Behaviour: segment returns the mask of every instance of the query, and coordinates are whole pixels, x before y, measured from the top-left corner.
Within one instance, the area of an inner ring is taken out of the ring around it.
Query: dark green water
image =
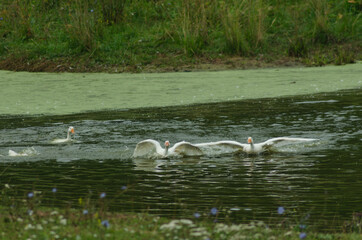
[[[316,226],[322,229],[337,229],[345,220],[351,220],[353,212],[362,212],[362,127],[362,91],[358,89],[330,93],[284,98],[252,100],[167,108],[150,108],[130,110],[97,112],[74,115],[28,117],[29,116],[0,115],[0,178],[0,190],[8,183],[12,189],[6,191],[19,199],[25,199],[28,192],[38,191],[43,205],[71,206],[78,207],[78,198],[92,198],[96,203],[100,193],[105,192],[107,203],[112,211],[146,212],[171,217],[193,217],[194,211],[207,215],[212,207],[217,207],[220,211],[219,219],[223,219],[227,211],[232,221],[239,222],[257,219],[269,222],[277,217],[277,208],[282,205],[286,210],[287,216],[296,221]],[[174,143],[184,140],[196,143],[223,140],[233,140],[244,142],[249,135],[257,142],[280,136],[319,138],[319,143],[284,147],[272,155],[247,156],[243,155],[163,160],[131,159],[136,142],[149,138],[162,142],[167,139]],[[48,142],[56,137],[65,137],[65,131],[70,125],[75,127],[77,143],[67,145],[52,145]],[[32,146],[39,154],[27,157],[7,157],[9,148],[18,152]],[[59,190],[54,195],[51,191],[53,186]],[[127,192],[121,189],[127,185]]]

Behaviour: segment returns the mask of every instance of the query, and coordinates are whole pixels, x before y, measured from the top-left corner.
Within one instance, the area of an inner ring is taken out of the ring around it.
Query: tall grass
[[[186,0],[182,1],[182,5],[178,13],[177,21],[180,25],[180,30],[178,34],[179,36],[180,42],[183,47],[185,53],[192,56],[201,53],[202,49],[208,40],[208,24],[207,9],[206,3],[209,1],[201,0]]]
[[[254,52],[255,53],[264,43],[266,36],[266,20],[268,7],[266,1],[260,0],[244,0],[242,1],[236,1],[229,5],[224,3],[221,7],[222,11],[221,19],[227,45],[227,52],[234,53],[241,55],[248,55]]]
[[[123,19],[124,12],[125,0],[99,0],[102,11],[103,20],[105,24],[110,25],[120,23]]]
[[[330,46],[348,44],[355,48],[339,48],[339,51],[351,51],[352,58],[359,57],[358,50],[361,46],[362,26],[361,13],[362,5],[361,1],[318,0],[296,1],[262,0],[176,0],[172,1],[164,0],[151,1],[145,0],[126,1],[106,0],[93,1],[89,0],[36,1],[24,0],[2,0],[0,4],[0,57],[5,58],[15,52],[26,56],[53,58],[68,56],[75,59],[84,58],[97,62],[116,64],[148,64],[160,57],[182,56],[185,61],[192,61],[194,56],[217,56],[223,54],[231,56],[254,56],[259,54],[308,58],[318,50],[327,51]],[[327,62],[335,62],[333,58]],[[131,56],[132,60],[127,57],[121,56]]]
[[[63,19],[68,24],[65,24],[65,29],[69,36],[75,43],[78,46],[83,50],[91,52],[96,51],[98,43],[98,38],[100,37],[102,28],[98,21],[98,15],[99,17],[98,9],[91,7],[88,1],[76,0],[74,2],[73,8],[70,8],[69,11],[68,16]]]

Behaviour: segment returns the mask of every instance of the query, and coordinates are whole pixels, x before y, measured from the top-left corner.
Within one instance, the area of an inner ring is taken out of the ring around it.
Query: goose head
[[[67,137],[67,139],[70,139],[70,134],[74,134],[75,133],[74,129],[75,128],[71,126],[71,127],[68,128]]]
[[[253,145],[253,141],[252,137],[248,137],[248,144]]]
[[[70,133],[74,134],[74,126],[73,128],[72,126],[68,128],[68,133]]]
[[[165,155],[167,155],[170,144],[170,143],[168,140],[164,142],[166,143],[164,144],[165,146]]]

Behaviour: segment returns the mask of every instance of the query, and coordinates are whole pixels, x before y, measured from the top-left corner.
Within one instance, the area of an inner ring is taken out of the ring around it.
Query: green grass
[[[298,58],[311,63],[315,53],[322,52],[327,56],[326,61],[318,61],[322,64],[327,63],[345,64],[360,59],[362,28],[361,10],[362,2],[357,0],[350,1],[328,0],[287,1],[271,0],[234,0],[218,1],[214,0],[180,1],[159,0],[153,1],[142,0],[128,1],[103,0],[99,1],[80,0],[72,1],[68,0],[56,1],[5,0],[0,2],[0,59],[15,59],[20,57],[33,63],[47,59],[57,62],[66,58],[75,64],[97,64],[129,66],[144,66],[153,64],[160,59],[165,59],[171,65],[178,65],[179,61],[172,60],[182,58],[182,62],[192,64],[195,57],[207,62],[220,56],[227,57],[253,57],[263,55],[270,59],[287,57]],[[338,49],[339,55],[328,54],[330,48]]]
[[[122,213],[109,210],[109,204],[118,198],[111,199],[104,193],[91,197],[79,198],[77,202],[68,202],[66,206],[57,199],[57,189],[55,188],[48,192],[41,192],[35,191],[24,193],[24,197],[19,197],[18,189],[5,183],[0,196],[0,239],[122,239],[155,239],[159,240],[182,239],[195,239],[199,240],[214,239],[304,239],[305,235],[307,239],[361,239],[362,230],[360,213],[355,213],[351,221],[346,222],[339,228],[325,232],[320,232],[314,225],[309,225],[307,220],[302,222],[293,220],[289,215],[293,215],[292,211],[279,207],[277,212],[271,214],[272,218],[266,223],[259,221],[253,221],[246,223],[234,223],[230,210],[212,208],[208,211],[195,213],[188,218],[167,218],[145,213]],[[127,194],[128,188],[123,186],[118,195]]]
[[[201,239],[199,240],[211,239],[302,239],[305,234],[307,239],[337,239],[341,240],[345,239],[354,240],[361,239],[361,235],[357,232],[345,233],[322,233],[308,229],[308,227],[300,226],[285,226],[279,225],[271,227],[262,222],[251,222],[247,224],[215,223],[209,218],[202,216],[200,218],[186,219],[168,219],[144,213],[142,214],[101,212],[95,209],[84,212],[84,210],[67,208],[66,209],[50,208],[39,208],[32,210],[25,208],[15,209],[0,207],[0,239],[114,239],[155,239],[159,240],[182,239]]]

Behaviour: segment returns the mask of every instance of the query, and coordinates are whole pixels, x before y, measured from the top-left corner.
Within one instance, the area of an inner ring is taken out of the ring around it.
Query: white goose
[[[272,138],[261,143],[254,143],[253,139],[252,137],[248,137],[248,144],[242,144],[243,146],[243,151],[249,154],[256,154],[269,151],[272,146],[278,143],[288,144],[292,144],[296,143],[305,142],[317,141],[319,139],[309,138],[298,138],[282,137]]]
[[[285,145],[289,144],[305,142],[315,141],[319,139],[299,138],[295,138],[283,137],[273,138],[261,143],[256,143],[254,144],[253,140],[250,136],[247,144],[240,143],[235,141],[222,141],[206,143],[194,144],[194,146],[198,147],[206,153],[213,154],[228,154],[233,153],[244,152],[248,154],[259,154],[265,152],[270,151],[271,147],[276,144],[281,142]]]
[[[199,148],[192,144],[187,142],[181,142],[177,143],[170,149],[170,142],[165,140],[165,149],[161,147],[160,143],[152,139],[148,139],[143,141],[142,141],[137,144],[133,154],[133,158],[164,158],[178,156],[200,156],[204,154]]]
[[[67,138],[63,139],[55,139],[50,143],[55,144],[68,143],[73,141],[72,137],[71,139],[71,134],[74,134],[75,133],[74,128],[75,127],[69,127],[67,133]]]
[[[20,152],[19,153],[12,150],[9,150],[8,154],[10,157],[14,157],[29,156],[36,155],[39,153],[33,148],[35,147],[32,147],[25,149]]]
[[[28,156],[28,154],[26,153],[18,153],[12,150],[9,150],[8,155],[12,157],[24,156]]]

